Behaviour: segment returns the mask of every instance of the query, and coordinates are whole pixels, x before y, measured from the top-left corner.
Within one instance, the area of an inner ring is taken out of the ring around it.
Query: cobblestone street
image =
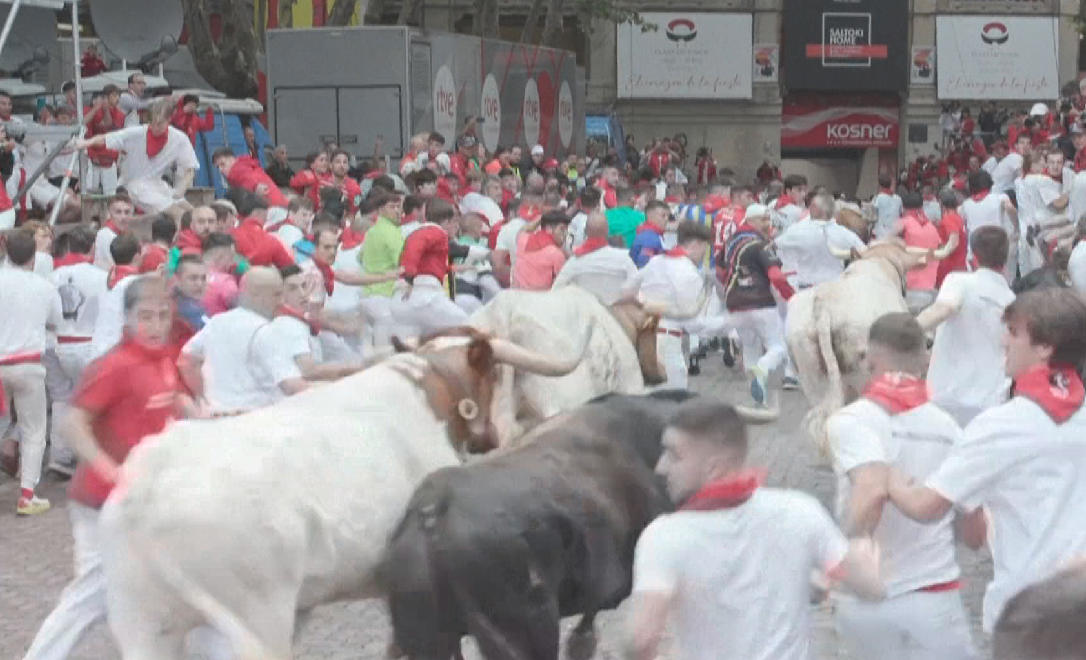
[[[0,516],[0,602],[4,603],[4,616],[0,621],[0,660],[21,658],[41,622],[53,607],[72,572],[71,531],[65,511],[64,484],[49,482],[42,493],[53,501],[54,509],[43,515],[23,519],[13,516],[18,484],[0,476],[0,503],[4,507]],[[813,493],[828,507],[832,501],[833,475],[798,429],[807,407],[801,393],[789,391],[782,396],[783,418],[774,425],[755,429],[752,463],[769,466],[771,485],[785,486]],[[298,658],[384,660],[389,631],[382,603],[373,602],[331,606],[317,611],[308,624],[296,650]],[[702,376],[690,380],[696,391],[740,402],[748,401],[747,385],[738,372],[724,369],[717,355],[706,362]],[[966,604],[975,628],[975,640],[983,640],[979,628],[980,602],[984,587],[990,578],[991,564],[986,552],[980,556],[963,549],[959,554],[965,570]],[[846,657],[838,649],[833,630],[831,605],[823,604],[816,612],[817,657],[825,659]],[[95,630],[74,653],[72,660],[113,660],[119,657],[104,625]],[[596,658],[618,658],[618,615],[610,613],[601,617],[601,644]],[[473,660],[479,657],[469,642],[466,657]],[[662,657],[671,657],[665,648]],[[566,621],[567,631],[573,620]]]

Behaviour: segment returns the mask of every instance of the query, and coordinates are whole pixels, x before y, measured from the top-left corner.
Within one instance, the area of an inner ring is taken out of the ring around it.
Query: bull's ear
[[[467,358],[468,365],[475,371],[482,372],[489,370],[494,362],[494,354],[493,349],[489,341],[483,338],[472,339],[468,347]]]

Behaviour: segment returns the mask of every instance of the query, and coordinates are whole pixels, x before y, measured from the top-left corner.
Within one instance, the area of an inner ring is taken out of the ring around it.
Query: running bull
[[[663,305],[659,301],[621,302],[607,308],[593,295],[575,285],[545,292],[508,290],[500,292],[492,301],[472,315],[470,322],[474,327],[512,340],[541,354],[549,354],[558,345],[575,345],[575,339],[585,326],[594,325],[596,329],[582,364],[570,374],[559,379],[542,379],[524,372],[515,375],[511,369],[502,369],[491,415],[497,429],[499,444],[504,446],[542,420],[575,408],[599,396],[610,393],[638,394],[648,385],[661,384],[665,378],[657,353],[657,326]],[[696,316],[704,305],[709,290],[706,286],[699,305],[688,316]]]
[[[415,488],[430,471],[459,463],[457,447],[486,451],[496,443],[488,416],[498,365],[558,377],[575,369],[582,357],[549,358],[471,330],[461,330],[462,336],[433,337],[414,352],[395,355],[351,377],[307,390],[269,407],[237,417],[179,422],[134,449],[124,467],[122,481],[102,510],[100,523],[110,625],[125,660],[169,660],[182,657],[183,639],[192,628],[207,624],[222,634],[239,658],[290,659],[296,626],[317,604],[381,596],[374,581],[387,537],[393,532]]]
[[[796,293],[788,303],[786,341],[803,391],[811,406],[804,422],[810,436],[826,452],[825,424],[830,415],[858,396],[866,377],[861,368],[870,326],[878,318],[887,313],[908,311],[904,296],[907,271],[927,266],[929,259],[944,259],[949,252],[944,247],[933,251],[905,246],[899,238],[873,244],[861,252],[830,249],[840,260],[854,259],[839,278]]]
[[[599,611],[616,607],[630,592],[636,539],[649,522],[672,507],[653,470],[661,452],[661,437],[673,406],[695,395],[670,389],[642,396],[612,395],[542,423],[519,440],[517,447],[499,452],[465,466],[439,470],[422,481],[389,543],[380,575],[388,596],[394,635],[390,656],[406,655],[413,660],[446,660],[460,657],[461,636],[472,634],[486,660],[557,660],[559,653],[559,620],[563,616],[582,615],[566,647],[572,660],[586,660],[595,650],[594,620]],[[774,411],[744,409],[740,411],[749,421],[763,423],[776,418]]]

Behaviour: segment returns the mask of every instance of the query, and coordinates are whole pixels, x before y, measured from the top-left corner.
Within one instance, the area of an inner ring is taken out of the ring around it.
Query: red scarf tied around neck
[[[1086,389],[1076,370],[1072,367],[1063,365],[1051,366],[1046,363],[1032,368],[1019,375],[1014,381],[1012,388],[1012,395],[1025,397],[1039,406],[1058,424],[1066,422],[1073,414],[1079,410],[1086,399]]]
[[[654,224],[646,221],[639,226],[636,230],[635,234],[640,234],[644,232],[649,231],[654,232],[661,236],[663,236],[665,232],[665,229]]]
[[[897,372],[882,373],[867,384],[862,396],[874,402],[884,409],[889,415],[895,415],[907,412],[926,403],[930,400],[930,393],[927,382],[913,375]]]
[[[750,499],[758,488],[764,484],[768,471],[762,467],[744,470],[727,478],[710,482],[705,485],[690,497],[686,501],[679,509],[686,511],[716,511],[734,508],[744,503]]]
[[[526,252],[533,252],[541,250],[549,246],[559,247],[553,236],[548,231],[540,229],[533,233],[527,240],[525,248]]]
[[[332,266],[317,260],[318,259],[312,259],[311,261],[321,274],[325,291],[327,295],[332,295],[334,290],[335,278],[334,272]]]
[[[583,256],[608,246],[609,244],[606,239],[597,237],[587,239],[577,248],[574,251],[575,256]]]
[[[672,248],[665,251],[664,254],[670,257],[688,257],[689,255],[688,251],[684,248],[680,246],[677,246]]]
[[[129,276],[138,274],[138,269],[129,265],[116,266],[116,265],[110,269],[107,279],[107,289],[112,290],[120,281]]]
[[[195,233],[195,231],[190,228],[180,230],[175,236],[174,243],[181,251],[184,254],[187,250],[194,251],[201,254],[203,242],[199,235]]]
[[[989,189],[984,189],[976,192],[971,195],[971,199],[976,202],[980,202],[987,197],[990,191],[990,187]]]
[[[365,232],[358,232],[347,226],[340,235],[340,245],[341,249],[348,250],[355,248],[363,242],[365,236]]]
[[[88,255],[69,252],[69,253],[54,260],[54,268],[60,268],[66,266],[84,263],[92,263],[92,258]]]
[[[169,132],[168,128],[160,135],[155,135],[149,125],[146,132],[146,153],[149,158],[153,158],[161,152],[167,144]]]
[[[104,227],[110,229],[115,235],[119,235],[123,233],[123,230],[116,225],[112,219],[108,219],[104,226]]]
[[[321,330],[321,327],[318,321],[307,318],[305,314],[293,308],[286,305],[281,305],[276,312],[276,316],[285,316],[294,318],[306,324],[309,328],[311,336],[318,336]]]

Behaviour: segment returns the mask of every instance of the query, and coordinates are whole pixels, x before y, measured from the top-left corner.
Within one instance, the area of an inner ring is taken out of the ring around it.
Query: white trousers
[[[420,276],[415,278],[414,286],[408,291],[399,291],[393,296],[391,308],[397,332],[403,337],[417,336],[440,331],[467,323],[468,315],[463,309],[450,299],[443,286],[434,277]]]
[[[865,602],[844,596],[838,599],[836,610],[836,628],[844,645],[853,658],[868,660],[975,660],[979,658],[971,638],[969,621],[964,610],[959,590],[932,593],[912,592],[876,603]]]
[[[731,312],[731,319],[738,332],[742,346],[745,369],[751,369],[756,365],[767,375],[788,362],[788,356],[783,335],[783,323],[778,309],[774,306],[759,309]]]
[[[65,660],[92,626],[105,620],[107,615],[105,590],[106,582],[102,566],[98,525],[99,511],[69,500],[67,507],[73,530],[73,543],[75,576],[62,593],[59,602],[43,623],[25,656],[25,660]]]
[[[40,478],[46,441],[47,419],[47,403],[45,383],[46,368],[38,362],[29,364],[7,365],[0,366],[0,376],[6,395],[12,398],[20,432],[20,472],[21,488],[34,490]]]
[[[125,187],[129,194],[144,213],[160,213],[184,200],[174,197],[174,190],[162,178],[148,177],[144,177],[126,182]]]
[[[794,379],[796,376],[794,363],[790,354],[787,349],[787,344],[783,339],[787,326],[787,301],[779,300],[777,307],[781,320],[781,328],[782,342],[785,347],[786,360],[785,367],[785,377]]]
[[[118,174],[116,164],[106,167],[97,166],[92,163],[88,167],[86,185],[81,189],[86,192],[95,192],[100,186],[102,194],[107,195],[113,195],[118,187]]]
[[[688,389],[688,366],[683,350],[683,338],[669,334],[657,333],[657,349],[658,357],[664,366],[666,381],[661,384],[648,389],[651,390]],[[660,329],[670,329],[665,323],[661,323]]]
[[[60,422],[66,418],[70,409],[70,402],[80,378],[91,358],[91,343],[61,344],[45,353],[43,363],[46,369],[45,384],[52,406],[52,423],[50,437],[52,441],[51,452],[51,460],[55,462],[69,462],[73,459],[70,442],[63,430],[64,424]]]
[[[393,331],[392,298],[384,296],[373,295],[371,296],[363,296],[360,302],[360,306],[366,322],[363,334],[363,347],[383,348],[391,344],[391,336]]]

